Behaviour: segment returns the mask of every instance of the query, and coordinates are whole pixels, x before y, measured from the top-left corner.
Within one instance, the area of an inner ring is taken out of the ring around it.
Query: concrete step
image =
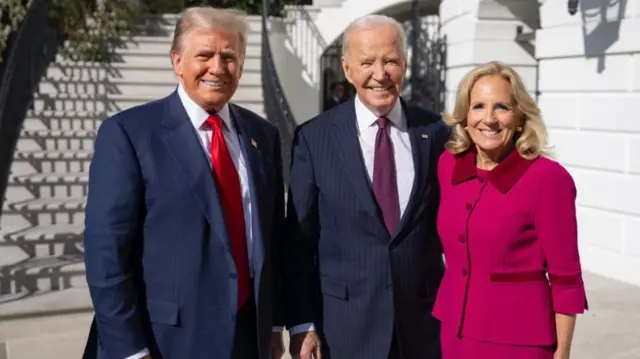
[[[158,94],[139,94],[135,97],[114,94],[106,95],[66,94],[59,93],[57,94],[38,94],[34,100],[32,113],[38,114],[44,111],[69,111],[73,113],[83,112],[104,113],[110,116],[117,113],[132,107],[144,104],[156,100],[162,96]],[[232,102],[233,102],[259,114],[264,114],[264,105],[262,96],[243,100],[240,87]],[[86,127],[80,127],[81,128],[95,130],[97,127],[90,128]],[[71,128],[78,128],[78,127],[68,127]],[[169,95],[169,92],[164,95]]]
[[[54,291],[39,291],[30,293],[19,300],[10,301],[6,300],[0,306],[0,342],[6,342],[18,337],[27,336],[37,336],[42,334],[46,320],[46,315],[79,312],[79,311],[88,312],[92,311],[92,306],[88,290],[86,286],[78,286],[80,287]],[[6,324],[14,319],[28,317],[36,317],[36,321],[40,323],[40,329],[34,328],[29,328],[29,330],[13,324],[13,330],[8,332]],[[56,333],[65,332],[76,326],[68,327],[65,323],[64,318],[58,318],[55,324],[57,329]],[[68,359],[73,359],[80,358],[80,355],[64,357],[46,355],[41,358]],[[88,334],[89,324],[76,329],[86,330],[85,334]]]
[[[154,85],[177,84],[178,80],[174,73],[169,60],[159,66],[153,67],[127,67],[126,64],[116,64],[110,67],[80,66],[82,65],[68,66],[63,66],[59,64],[53,64],[47,69],[47,73],[43,78],[41,83],[49,83],[59,86],[60,83],[75,83],[82,84],[87,83],[111,85],[140,84]],[[261,86],[262,82],[260,70],[245,68],[240,83],[240,87],[247,85]]]
[[[116,64],[121,64],[127,67],[156,67],[160,68],[165,67],[171,68],[171,63],[169,57],[157,55],[137,54],[131,54],[122,57],[116,62],[111,62],[112,66]],[[244,63],[244,68],[251,70],[261,70],[261,62],[260,57],[252,56],[250,57],[246,57]],[[70,64],[61,59],[55,61],[64,65]]]
[[[16,176],[11,176],[9,184],[16,184],[43,185],[66,184],[88,184],[88,172],[61,172],[59,173],[38,173]]]
[[[24,130],[41,131],[72,131],[91,132],[95,133],[102,121],[108,117],[110,113],[104,112],[80,111],[67,110],[67,111],[56,109],[47,109],[38,111],[30,110],[27,115],[23,124]]]
[[[112,71],[124,68],[135,68],[164,69],[173,72],[170,57],[165,55],[139,53],[137,54],[129,54],[125,56],[116,57],[113,62],[106,64],[91,64],[75,62],[61,56],[57,56],[55,62],[60,67],[66,68],[75,67],[84,67]],[[249,56],[245,58],[244,65],[244,69],[259,71],[261,68],[261,61],[259,56]]]
[[[148,19],[145,23],[140,26],[141,30],[145,31],[154,30],[163,30],[172,33],[175,28],[179,15],[177,14],[172,17],[165,17],[168,15],[164,15],[161,17],[152,17]],[[261,17],[257,16],[248,16],[249,30],[251,32],[257,32],[262,30]]]
[[[49,130],[43,129],[37,130],[23,129],[21,132],[21,138],[28,138],[41,140],[62,139],[68,140],[71,139],[88,139],[95,138],[97,132],[92,130]]]
[[[23,129],[17,144],[17,151],[35,150],[40,149],[49,149],[62,151],[65,150],[85,150],[92,151],[94,147],[96,132],[95,130],[71,130]],[[31,120],[25,126],[31,126],[31,121],[39,121],[33,125],[43,124],[38,120]]]
[[[4,254],[5,249],[11,248],[15,250],[19,249],[21,253],[13,253],[11,260],[4,260],[2,267],[3,275],[0,279],[0,288],[6,288],[8,284],[2,280],[8,280],[12,277],[31,275],[36,276],[52,269],[61,267],[82,262],[84,249],[83,224],[70,224],[41,224],[15,230],[11,225],[2,229],[0,239],[0,249]],[[0,291],[6,294],[7,290],[3,289]],[[74,271],[78,268],[67,270]],[[13,285],[14,291],[17,287]]]
[[[3,213],[8,213],[12,212],[17,213],[34,213],[67,212],[77,212],[85,210],[86,202],[86,197],[77,197],[75,198],[37,198],[14,203],[5,203],[4,206]]]
[[[48,246],[55,244],[65,245],[70,244],[82,244],[83,238],[84,224],[49,224],[47,225],[39,225],[14,231],[10,227],[3,231],[4,235],[4,246],[9,242],[16,242],[16,245],[25,246],[45,245]],[[48,256],[66,254],[64,253],[50,253]]]
[[[53,173],[34,173],[14,175],[10,176],[7,191],[7,196],[9,199],[10,191],[21,191],[25,190],[30,194],[30,198],[58,198],[79,197],[86,196],[88,192],[88,172],[70,172],[65,171]]]
[[[123,43],[129,43],[136,44],[142,46],[149,44],[168,44],[170,48],[173,38],[173,33],[171,33],[166,36],[134,36],[130,39],[124,40]],[[247,38],[247,46],[255,44],[260,45],[262,41],[262,34],[261,29],[255,29],[258,31],[249,31]]]
[[[40,83],[38,93],[42,95],[49,95],[64,94],[69,96],[73,94],[80,94],[83,96],[108,96],[115,95],[121,97],[127,96],[131,97],[135,97],[139,94],[144,94],[148,96],[154,96],[156,99],[164,97],[171,93],[176,89],[177,81],[162,83],[157,82],[153,83],[139,83],[123,82],[117,80],[106,82],[54,82],[44,81]],[[262,84],[249,84],[245,83],[239,85],[239,86],[233,97],[240,100],[257,100],[262,99]]]
[[[170,38],[168,41],[138,41],[134,38],[133,40],[124,43],[118,46],[115,50],[115,54],[119,57],[125,57],[129,55],[156,55],[161,56],[167,60],[170,60],[170,52],[172,43]],[[248,42],[246,50],[246,57],[257,57],[261,56],[261,37],[259,41],[256,37],[251,39],[255,42]]]
[[[84,172],[88,171],[92,157],[94,151],[82,150],[60,150],[38,149],[40,150],[21,151],[17,151],[14,156],[14,164],[21,161],[25,161],[40,172],[64,172],[69,171],[80,172]]]
[[[93,317],[90,300],[81,301],[80,296],[89,297],[82,294],[88,290],[75,289],[53,294],[46,294],[28,297],[22,300],[0,306],[0,359],[37,359],[41,358],[62,359],[77,359],[82,357],[90,326]],[[59,311],[57,315],[50,315],[49,311],[55,313],[54,308],[65,308],[65,305],[70,307],[73,303],[77,308]],[[24,313],[23,317],[12,315],[10,310],[20,313]],[[6,307],[7,315],[3,319],[2,314],[2,307]],[[36,316],[24,317],[32,312],[36,313]],[[51,311],[45,310],[51,306]]]

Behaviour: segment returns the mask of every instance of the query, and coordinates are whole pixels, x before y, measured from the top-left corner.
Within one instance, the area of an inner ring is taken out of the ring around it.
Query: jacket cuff
[[[551,288],[553,301],[553,306],[554,312],[564,314],[581,314],[588,310],[588,302],[584,285],[581,275],[550,275]]]

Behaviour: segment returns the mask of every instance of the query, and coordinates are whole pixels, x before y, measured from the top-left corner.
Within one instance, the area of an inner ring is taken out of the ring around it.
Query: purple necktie
[[[385,225],[389,233],[393,234],[396,229],[400,218],[398,192],[396,176],[396,168],[395,164],[393,146],[387,130],[387,126],[389,122],[387,118],[382,117],[377,120],[378,130],[376,137],[375,148],[373,178],[373,190],[375,198],[382,212]]]

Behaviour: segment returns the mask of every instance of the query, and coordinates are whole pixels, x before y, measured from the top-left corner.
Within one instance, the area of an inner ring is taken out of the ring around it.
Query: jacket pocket
[[[170,302],[151,300],[147,300],[147,307],[149,314],[149,318],[151,322],[164,324],[174,326],[178,325],[179,319],[179,307],[177,304]]]
[[[320,282],[321,280],[321,287],[322,293],[330,296],[338,298],[344,300],[348,300],[348,291],[346,283],[338,280],[326,277],[321,277]]]

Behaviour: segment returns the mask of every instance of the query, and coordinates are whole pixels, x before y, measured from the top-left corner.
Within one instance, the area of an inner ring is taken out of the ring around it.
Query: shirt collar
[[[368,109],[357,94],[354,101],[355,103],[355,108],[358,130],[360,134],[375,123],[378,118],[372,111]],[[396,126],[399,130],[406,130],[406,122],[403,115],[401,102],[398,98],[396,102],[389,113],[385,117]]]
[[[536,160],[528,160],[522,157],[517,150],[512,150],[495,168],[488,173],[487,180],[502,193],[508,192],[522,176],[533,163]],[[476,158],[477,154],[475,147],[471,147],[470,150],[454,155],[454,164],[452,176],[452,184],[456,185],[471,179],[477,176]]]
[[[178,87],[178,95],[195,129],[200,129],[210,115],[210,114],[192,100],[185,90],[181,83]],[[221,117],[223,122],[230,131],[233,131],[234,127],[233,127],[228,104],[225,104],[221,110],[216,113]]]

